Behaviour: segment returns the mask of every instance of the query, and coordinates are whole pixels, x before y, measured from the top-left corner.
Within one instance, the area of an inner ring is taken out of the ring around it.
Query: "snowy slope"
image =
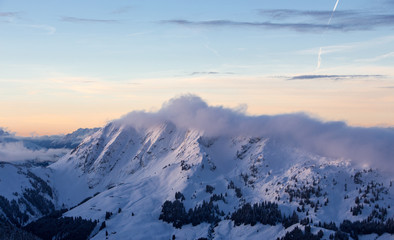
[[[369,222],[385,224],[394,217],[394,192],[392,181],[393,132],[389,129],[371,129],[351,128],[337,122],[325,124],[301,115],[266,116],[248,117],[238,112],[220,107],[210,107],[200,99],[190,96],[185,99],[176,99],[166,104],[157,113],[134,112],[99,129],[91,132],[79,145],[48,167],[40,166],[5,164],[0,165],[0,195],[10,203],[13,199],[22,215],[30,205],[36,210],[22,225],[45,214],[34,207],[32,198],[25,204],[18,201],[28,189],[35,189],[40,198],[47,199],[57,209],[67,209],[63,216],[81,217],[100,221],[91,235],[91,239],[170,239],[175,235],[177,239],[275,239],[284,237],[286,233],[300,229],[306,233],[308,225],[311,233],[317,234],[320,230],[326,240],[345,219],[352,222],[365,220]],[[253,203],[272,204],[270,209],[276,209],[281,215],[268,225],[257,222],[253,224],[236,224],[235,213]],[[182,206],[168,214],[175,215],[185,209],[185,214],[190,214],[195,222],[181,218],[174,221],[164,214],[164,206],[175,204]],[[374,234],[360,235],[360,239],[394,239],[393,235],[386,233],[380,235]],[[209,221],[201,220],[202,211],[208,212],[213,216]],[[381,168],[371,169],[372,163]],[[76,136],[82,136],[86,131],[82,131]]]
[[[63,136],[23,137],[16,136],[0,128],[0,218],[3,217],[8,220],[17,225],[24,225],[38,218],[48,214],[56,208],[61,208],[63,203],[57,200],[57,192],[53,187],[51,182],[53,175],[51,169],[45,167],[70,151],[69,147],[75,147],[87,136],[99,129],[80,129],[70,134]]]
[[[9,220],[12,224],[19,225],[23,225],[28,223],[52,212],[55,208],[54,204],[56,196],[54,194],[49,178],[50,174],[50,170],[42,167],[33,167],[30,165],[17,165],[9,163],[0,163],[0,217],[4,217]]]
[[[183,239],[195,239],[208,236],[210,224],[205,223],[195,226],[187,225],[178,230],[170,224],[160,221],[161,205],[167,200],[174,201],[176,192],[181,192],[185,197],[184,203],[186,210],[210,200],[211,193],[206,192],[206,185],[213,186],[213,194],[225,196],[225,202],[221,200],[216,202],[225,215],[229,215],[245,203],[253,203],[267,201],[276,202],[283,214],[289,215],[295,210],[301,219],[308,217],[314,222],[335,222],[338,226],[345,218],[353,221],[366,219],[372,212],[376,204],[388,210],[386,218],[394,217],[393,204],[393,189],[390,185],[390,180],[381,176],[377,170],[364,170],[355,168],[348,160],[323,157],[309,153],[297,148],[287,146],[263,136],[209,137],[199,130],[177,128],[175,124],[167,122],[143,129],[136,129],[131,126],[113,122],[84,140],[78,147],[50,167],[54,171],[53,180],[60,202],[68,207],[74,206],[87,197],[93,198],[67,212],[65,216],[82,216],[83,218],[105,220],[105,212],[112,212],[113,216],[106,222],[106,228],[95,235],[92,239],[102,239],[107,230],[111,239],[127,239],[131,235],[138,239],[150,238],[167,239],[174,235]],[[222,220],[214,230],[213,239],[246,239],[267,236],[271,239],[284,236],[287,230],[281,225],[273,227],[259,224],[254,226],[236,226],[227,220]],[[356,206],[355,197],[359,197],[363,205],[362,213],[354,217],[350,210]],[[243,192],[241,197],[229,186],[231,182]],[[303,194],[309,194],[307,203],[299,204],[305,200]],[[327,238],[331,231],[324,229]],[[323,228],[313,227],[315,232]]]

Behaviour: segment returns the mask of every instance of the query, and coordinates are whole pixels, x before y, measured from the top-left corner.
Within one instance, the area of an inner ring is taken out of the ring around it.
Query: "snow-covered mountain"
[[[285,133],[271,134],[272,125],[265,120],[260,126],[242,114],[228,109],[210,107],[193,96],[167,103],[158,113],[135,112],[108,124],[84,139],[80,145],[48,167],[33,167],[27,170],[14,165],[4,164],[0,168],[6,175],[0,174],[0,187],[3,198],[18,202],[15,206],[23,214],[31,204],[19,204],[19,200],[27,189],[52,189],[37,191],[54,209],[65,209],[62,217],[78,217],[100,221],[90,235],[91,239],[211,239],[296,239],[300,236],[307,239],[329,238],[334,235],[337,239],[361,236],[365,239],[393,239],[394,193],[390,172],[369,167],[365,168],[354,159],[328,156],[297,143],[294,133],[289,132],[289,140],[284,139]],[[36,220],[39,214],[28,214],[28,220],[20,225]],[[358,226],[369,226],[370,230],[359,230]],[[174,109],[180,110],[184,115],[178,116]],[[187,101],[186,106],[180,105],[179,101]],[[4,213],[4,207],[2,214],[10,221],[10,217]],[[256,130],[245,130],[248,125]],[[286,125],[298,126],[290,121]],[[389,168],[394,166],[389,158]],[[222,118],[227,115],[238,118]],[[12,190],[5,191],[8,184]],[[319,138],[309,133],[312,139]],[[357,140],[350,145],[357,146]]]

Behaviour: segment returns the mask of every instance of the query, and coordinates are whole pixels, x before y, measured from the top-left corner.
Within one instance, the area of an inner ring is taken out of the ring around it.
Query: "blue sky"
[[[198,94],[212,104],[236,107],[241,104],[249,105],[249,114],[272,114],[303,111],[326,120],[344,120],[350,124],[368,126],[377,125],[394,126],[394,115],[389,112],[394,109],[394,0],[360,1],[338,1],[336,11],[332,13],[337,0],[311,1],[108,1],[0,1],[0,101],[4,103],[1,107],[0,125],[23,135],[31,133],[46,134],[65,132],[81,127],[94,127],[135,109],[156,109],[169,98],[186,93]],[[321,48],[320,67],[317,59]]]

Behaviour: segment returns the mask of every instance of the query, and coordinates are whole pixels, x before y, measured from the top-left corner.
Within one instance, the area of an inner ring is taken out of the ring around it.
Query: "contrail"
[[[336,10],[337,6],[339,2],[339,0],[337,0],[334,7],[328,22],[327,25],[329,25],[333,16],[333,15]]]
[[[339,2],[339,0],[337,0],[335,4],[329,19],[327,23],[327,26],[329,26],[333,16],[334,12],[335,12]],[[320,47],[318,54],[317,69],[319,69],[321,64],[321,59],[322,47]]]
[[[319,48],[318,56],[317,69],[319,69],[321,64],[321,59],[322,47]]]

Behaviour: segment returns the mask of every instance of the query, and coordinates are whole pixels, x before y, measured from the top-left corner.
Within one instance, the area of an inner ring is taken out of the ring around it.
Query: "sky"
[[[343,121],[352,126],[394,126],[394,0],[346,0],[296,1],[292,0],[196,1],[123,1],[119,0],[105,1],[54,1],[0,0],[0,126],[21,136],[67,133],[81,127],[98,127],[131,111],[143,109],[153,111],[160,109],[162,103],[174,97],[190,93],[198,95],[211,105],[219,105],[236,109],[245,109],[249,115],[274,114],[302,112],[325,121]]]

